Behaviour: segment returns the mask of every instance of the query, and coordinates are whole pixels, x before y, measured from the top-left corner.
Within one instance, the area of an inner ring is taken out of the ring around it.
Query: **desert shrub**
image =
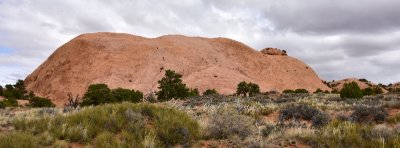
[[[356,123],[348,122],[334,121],[323,127],[315,134],[311,135],[307,135],[302,138],[304,141],[310,144],[314,147],[397,147],[400,143],[400,136],[390,132],[388,136],[381,136],[384,134],[381,132],[373,129],[372,126],[366,125],[361,125]]]
[[[160,80],[158,81],[159,85],[158,89],[160,90],[157,93],[156,92],[158,101],[167,101],[172,99],[173,98],[180,99],[184,99],[184,98],[189,96],[189,88],[186,87],[186,84],[183,83],[181,79],[182,77],[182,75],[171,70],[166,70],[165,72],[165,76]]]
[[[281,93],[310,93],[305,89],[298,89],[294,90],[288,89],[286,90],[285,90]]]
[[[249,90],[247,83],[248,82],[243,81],[241,82],[237,85],[237,87],[236,94],[240,96],[240,95],[247,96],[247,94]]]
[[[71,108],[77,108],[79,106],[81,98],[80,99],[79,95],[76,95],[74,98],[72,94],[73,93],[70,93],[66,96],[68,96],[67,102],[68,101],[65,105],[64,103],[64,107]]]
[[[17,80],[16,84],[12,85],[13,84],[9,84],[5,85],[5,89],[3,88],[2,94],[5,98],[14,99],[23,99],[27,98],[27,92],[24,85],[24,81],[22,80]]]
[[[383,108],[377,107],[369,107],[362,105],[358,105],[353,108],[353,112],[350,117],[354,122],[363,123],[370,123],[374,122],[377,123],[381,123],[385,121],[388,114],[387,113]]]
[[[330,119],[329,115],[326,113],[319,113],[315,115],[312,118],[312,125],[315,127],[321,127],[329,123]]]
[[[328,94],[331,93],[327,90],[325,90],[324,93]]]
[[[324,91],[318,88],[314,93],[323,93]]]
[[[372,87],[370,87],[363,89],[362,90],[362,94],[365,95],[369,96],[372,95],[382,94],[383,92],[383,91],[380,87],[376,86]]]
[[[208,135],[209,137],[217,139],[224,139],[228,138],[232,136],[238,136],[242,138],[243,139],[249,136],[253,127],[253,120],[251,117],[244,115],[240,114],[235,108],[223,106],[224,107],[218,108],[216,112],[211,115],[207,129]]]
[[[388,118],[387,121],[387,122],[391,124],[395,124],[400,123],[400,114],[397,114],[393,116]]]
[[[150,92],[147,94],[146,95],[144,98],[144,102],[148,102],[153,103],[158,102],[156,95],[156,92],[150,91],[152,92]]]
[[[343,98],[362,98],[363,96],[362,92],[360,88],[356,82],[352,82],[350,83],[345,83],[341,91],[340,92],[340,97]]]
[[[266,125],[261,131],[261,133],[263,137],[267,137],[273,133],[276,133],[282,131],[282,128],[278,126],[272,125]]]
[[[2,101],[0,101],[0,108],[3,107],[3,108],[8,107],[18,107],[18,103],[16,99],[12,98],[7,98]]]
[[[331,93],[334,94],[339,94],[340,92],[336,89],[332,89]]]
[[[254,83],[248,83],[244,81],[240,82],[237,86],[237,89],[236,93],[237,95],[250,96],[255,96],[256,94],[260,94],[260,89],[258,85]]]
[[[84,94],[81,106],[98,105],[102,104],[115,102],[115,99],[114,99],[111,91],[106,84],[93,84],[89,86],[87,92]]]
[[[33,107],[53,107],[55,106],[52,101],[46,98],[38,97],[36,96],[34,97],[30,99],[29,98],[29,102],[28,106]]]
[[[0,96],[3,96],[4,89],[3,86],[0,85]]]
[[[294,119],[298,120],[299,119],[308,120],[312,121],[314,127],[315,126],[321,126],[327,124],[329,121],[329,116],[325,113],[317,109],[304,104],[299,104],[301,105],[292,105],[285,108],[280,111],[279,118],[279,122],[281,123],[285,123],[283,122],[290,119]]]
[[[33,135],[29,133],[23,132],[12,132],[12,133],[5,134],[7,133],[1,133],[0,136],[0,147],[5,148],[33,148],[40,147],[39,143],[39,139]]]
[[[204,94],[202,95],[209,95],[218,94],[218,92],[214,89],[208,89],[202,93]]]
[[[287,89],[282,92],[283,93],[294,93],[296,91],[289,89]]]
[[[199,96],[200,94],[197,88],[193,88],[195,89],[190,89],[188,96],[188,97]]]
[[[66,116],[60,115],[53,118],[45,118],[34,120],[19,120],[12,123],[18,131],[25,131],[39,136],[48,133],[57,140],[66,140],[71,143],[75,142],[98,146],[100,144],[122,147],[144,147],[145,139],[149,133],[153,133],[153,141],[157,147],[167,147],[177,145],[191,145],[200,135],[199,127],[198,123],[185,113],[171,108],[160,107],[148,104],[138,103],[139,104],[125,103],[119,104],[111,104],[93,107],[82,110]]]
[[[132,90],[121,88],[116,88],[118,89],[114,89],[111,91],[112,95],[116,102],[125,102],[123,101],[137,103],[142,101],[143,97],[143,93],[137,90]]]
[[[305,89],[297,89],[293,92],[296,93],[310,93]]]

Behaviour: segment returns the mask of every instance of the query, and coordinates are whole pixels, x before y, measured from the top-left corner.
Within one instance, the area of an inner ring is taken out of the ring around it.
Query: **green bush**
[[[258,94],[260,94],[260,89],[258,85],[254,83],[248,83],[249,93],[248,91],[249,96],[254,96]]]
[[[376,86],[372,87],[370,87],[363,89],[362,88],[362,93],[364,96],[368,96],[373,95],[382,94],[383,92],[383,91],[380,87]]]
[[[345,83],[341,91],[340,92],[340,97],[343,98],[362,98],[363,96],[362,92],[360,88],[356,82],[352,82],[350,83]]]
[[[82,104],[81,102],[81,106],[98,105],[102,104],[115,102],[115,100],[111,92],[111,91],[106,84],[93,84],[89,86],[87,92],[84,94]]]
[[[192,89],[190,89],[189,94],[188,96],[192,97],[195,96],[199,96],[200,95],[198,89],[196,88]]]
[[[314,93],[323,93],[324,91],[318,88]]]
[[[296,93],[310,93],[305,89],[297,89],[293,92]]]
[[[0,108],[11,107],[18,107],[18,103],[16,99],[12,98],[7,98],[2,101],[0,101]]]
[[[0,96],[3,96],[4,89],[3,86],[0,85]]]
[[[113,89],[111,93],[112,93],[113,98],[118,102],[124,102],[124,101],[137,103],[142,101],[143,97],[143,93],[139,91],[126,89],[120,88],[116,88],[118,89]]]
[[[241,82],[237,85],[237,87],[236,94],[240,96],[240,95],[245,96],[255,96],[255,95],[260,93],[260,90],[258,85],[254,83],[248,83],[244,81],[243,81]]]
[[[36,96],[32,98],[29,101],[29,102],[28,106],[35,107],[53,107],[55,106],[52,101],[46,98],[38,97]]]
[[[1,87],[1,94],[0,96],[4,96],[5,98],[14,99],[26,99],[27,97],[27,92],[24,85],[24,81],[22,80],[18,80],[15,85],[9,84],[5,85],[5,88]]]
[[[334,94],[340,94],[340,92],[336,89],[332,89],[331,93]]]
[[[282,92],[283,93],[310,93],[305,89],[297,89],[295,90],[287,89]]]
[[[214,89],[207,89],[204,93],[203,91],[203,95],[207,95],[218,94],[218,92]]]
[[[170,70],[166,70],[165,72],[165,76],[160,80],[158,81],[159,85],[158,89],[160,90],[156,93],[158,101],[167,101],[173,99],[171,98],[183,99],[189,96],[190,95],[190,91],[182,81],[182,79],[181,81],[182,75],[177,73],[174,71]]]
[[[120,104],[110,104],[87,108],[69,115],[60,115],[50,118],[44,118],[32,120],[16,120],[11,124],[19,131],[24,131],[35,136],[41,136],[48,134],[56,140],[65,140],[71,143],[78,143],[87,144],[87,146],[104,147],[110,146],[113,147],[148,147],[148,144],[154,143],[154,147],[170,147],[179,145],[188,146],[192,145],[200,136],[200,128],[197,122],[184,112],[171,108],[161,107],[144,103],[131,104],[133,103],[122,103]],[[45,145],[42,144],[35,147],[42,147]],[[4,140],[0,137],[0,141]],[[17,137],[15,140],[18,141]]]
[[[296,91],[289,89],[287,89],[282,92],[283,93],[294,93]]]

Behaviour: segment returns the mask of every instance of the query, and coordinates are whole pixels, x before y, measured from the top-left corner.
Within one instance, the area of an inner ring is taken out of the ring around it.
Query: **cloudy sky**
[[[166,1],[144,0],[0,0],[0,84],[13,83],[18,79],[23,79],[37,67],[58,47],[79,34],[91,32],[121,32],[150,37],[155,37],[167,34],[182,34],[192,36],[219,37],[228,37],[244,43],[258,50],[267,47],[276,47],[287,50],[289,55],[300,59],[311,66],[324,80],[340,79],[350,77],[366,78],[377,83],[388,83],[400,80],[400,0],[302,0],[198,0],[170,0]]]

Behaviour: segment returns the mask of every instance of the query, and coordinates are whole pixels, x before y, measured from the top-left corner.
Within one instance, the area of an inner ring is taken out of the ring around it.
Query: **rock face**
[[[33,91],[36,95],[49,98],[55,102],[57,106],[61,106],[66,102],[68,93],[82,96],[90,84],[99,83],[104,83],[113,88],[121,87],[139,90],[145,93],[157,90],[158,80],[162,78],[166,69],[174,70],[183,75],[183,82],[192,88],[197,88],[201,91],[214,88],[220,93],[229,94],[235,93],[237,84],[242,81],[257,83],[262,91],[304,88],[310,91],[314,91],[319,88],[323,90],[330,90],[309,66],[294,58],[287,56],[273,56],[259,52],[239,42],[225,38],[212,38],[190,37],[178,35],[169,35],[156,38],[146,38],[127,34],[113,33],[91,33],[78,36],[60,47],[41,65],[24,80],[28,91]]]
[[[345,83],[347,83],[356,82],[362,90],[363,89],[370,87],[378,86],[378,85],[369,81],[365,79],[349,78],[346,79],[340,80],[339,81],[331,82],[329,83],[329,87],[330,85],[332,89],[336,89],[340,91],[343,87]],[[382,92],[387,93],[388,91],[382,87],[379,87],[384,91]]]
[[[390,90],[400,89],[400,82],[396,82],[398,83],[394,83],[388,86],[387,89]]]
[[[287,56],[287,54],[285,50],[281,50],[277,48],[263,48],[265,49],[261,50],[261,53],[269,55],[276,55],[283,56]]]

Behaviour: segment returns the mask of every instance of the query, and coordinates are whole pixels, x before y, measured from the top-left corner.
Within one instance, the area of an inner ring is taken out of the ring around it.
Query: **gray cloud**
[[[349,0],[345,1],[311,0],[302,1],[292,0],[267,1],[259,0],[246,1],[240,0],[189,0],[181,1],[175,0],[167,1],[145,0],[122,0],[118,1],[104,0],[97,1],[91,0],[66,0],[62,1],[44,0],[2,0],[0,4],[0,46],[10,48],[12,52],[0,53],[0,84],[12,83],[17,79],[22,79],[33,70],[42,62],[58,47],[79,34],[90,32],[122,32],[149,37],[155,37],[167,34],[182,34],[196,36],[217,37],[221,36],[231,38],[242,42],[256,49],[261,49],[265,47],[277,47],[287,50],[290,55],[300,59],[313,67],[322,78],[329,80],[350,77],[363,77],[378,82],[388,83],[400,80],[399,70],[400,56],[400,13],[400,1],[392,0]]]

